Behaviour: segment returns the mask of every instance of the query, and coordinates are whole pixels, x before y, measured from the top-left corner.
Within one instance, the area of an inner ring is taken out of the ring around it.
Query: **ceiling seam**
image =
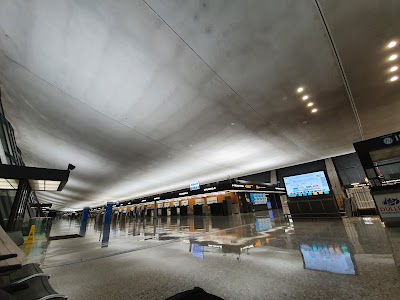
[[[229,165],[223,165],[215,163],[205,160],[201,158],[197,155],[190,151],[183,150],[177,149],[150,137],[131,127],[118,121],[98,110],[66,92],[44,79],[8,56],[4,52],[0,51],[3,55],[3,56],[28,72],[59,91],[71,98],[77,101],[109,119],[147,138],[152,141],[178,152],[186,152],[191,154],[201,161],[211,164],[215,166],[235,169],[240,170]]]
[[[351,90],[340,56],[332,35],[324,13],[318,0],[314,0],[314,2],[319,14],[323,25],[325,29],[335,57],[336,59],[341,76],[352,108],[357,124],[361,138],[361,140],[364,140],[364,134],[361,121],[358,112]]]
[[[197,57],[212,70],[212,71],[233,93],[255,113],[268,125],[273,129],[280,135],[285,139],[299,148],[305,152],[319,159],[319,156],[307,150],[292,140],[288,137],[274,125],[268,121],[259,113],[241,96],[234,90],[232,86],[227,83],[205,60],[178,34],[152,7],[148,4],[146,0],[142,0],[159,18],[171,30],[186,46],[190,48]]]

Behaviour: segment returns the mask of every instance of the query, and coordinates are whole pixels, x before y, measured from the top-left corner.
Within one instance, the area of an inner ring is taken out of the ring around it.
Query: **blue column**
[[[80,233],[78,233],[82,236],[85,236],[87,227],[87,225],[89,217],[89,212],[90,208],[88,207],[86,207],[83,209],[82,220],[81,219]]]
[[[107,205],[104,218],[103,235],[103,237],[101,247],[108,247],[109,238],[110,232],[110,226],[112,218],[112,210],[113,202],[107,202]]]

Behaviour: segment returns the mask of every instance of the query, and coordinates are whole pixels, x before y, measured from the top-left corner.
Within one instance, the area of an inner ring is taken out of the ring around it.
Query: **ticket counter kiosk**
[[[354,147],[359,157],[361,163],[365,171],[371,190],[371,194],[374,198],[375,204],[382,220],[386,226],[400,227],[400,139],[400,132],[389,134],[375,138],[354,143]]]

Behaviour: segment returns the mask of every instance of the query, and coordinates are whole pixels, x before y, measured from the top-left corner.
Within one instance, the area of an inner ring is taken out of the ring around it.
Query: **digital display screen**
[[[300,244],[300,249],[304,260],[305,268],[307,269],[325,271],[334,273],[341,274],[355,275],[355,270],[353,262],[350,254],[346,245],[316,245]]]
[[[257,232],[261,231],[265,231],[270,229],[272,228],[272,224],[270,218],[256,218],[255,224],[256,230]]]
[[[203,259],[204,257],[204,246],[202,246],[196,243],[193,243],[192,246],[192,255],[198,258],[199,258]]]
[[[267,204],[267,199],[265,194],[263,193],[250,193],[250,199],[253,205],[266,204]]]
[[[324,172],[321,171],[316,172],[286,177],[283,178],[285,184],[286,190],[288,197],[297,197],[308,196],[323,195],[330,194],[330,189]]]

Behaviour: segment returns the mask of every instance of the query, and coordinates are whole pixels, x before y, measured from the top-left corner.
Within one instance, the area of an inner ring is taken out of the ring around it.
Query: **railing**
[[[355,188],[350,188],[346,190],[349,200],[345,202],[346,204],[346,210],[347,214],[351,213],[351,216],[372,215],[376,215],[377,213],[376,206],[373,198],[368,187],[359,187]]]

